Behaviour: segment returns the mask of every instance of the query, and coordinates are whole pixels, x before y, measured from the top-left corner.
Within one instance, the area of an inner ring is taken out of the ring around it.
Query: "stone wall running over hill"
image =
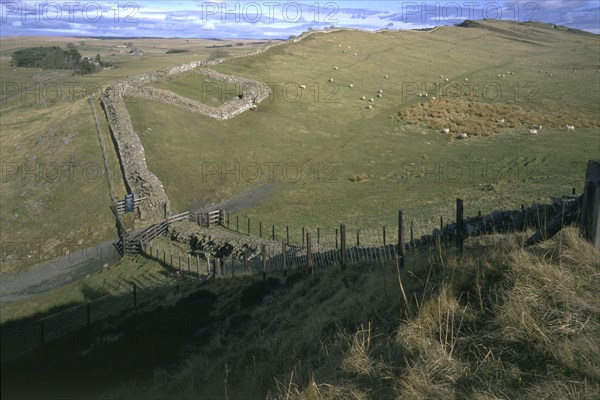
[[[234,76],[224,75],[208,69],[202,69],[197,72],[220,81],[237,85],[244,88],[244,94],[241,99],[237,98],[229,101],[215,108],[168,91],[145,86],[139,89],[134,95],[138,97],[158,101],[165,104],[174,105],[185,109],[186,111],[198,113],[213,119],[222,120],[230,119],[251,108],[256,104],[268,97],[271,91],[268,85],[258,82]]]
[[[125,181],[128,187],[128,191],[138,198],[146,198],[139,207],[142,220],[152,223],[162,220],[165,216],[165,211],[170,213],[170,203],[167,197],[162,184],[154,174],[147,167],[144,150],[140,140],[134,130],[122,96],[110,86],[102,96],[101,101],[107,117],[113,139],[116,145]]]
[[[101,100],[118,153],[125,181],[129,191],[138,198],[146,196],[146,200],[139,206],[143,223],[153,223],[162,220],[166,213],[170,213],[170,202],[160,181],[148,168],[146,163],[144,149],[138,136],[134,130],[124,99],[130,97],[146,97],[176,105],[192,111],[200,112],[209,117],[219,119],[226,119],[234,117],[269,96],[271,90],[266,84],[233,76],[227,76],[206,68],[228,60],[258,55],[287,42],[277,42],[254,51],[226,58],[221,58],[209,61],[197,61],[162,69],[155,72],[126,78],[107,87],[101,96]],[[200,72],[214,79],[241,84],[246,87],[245,96],[239,101],[228,102],[215,109],[171,93],[145,87],[147,84],[165,79],[170,76],[195,70],[202,67]]]

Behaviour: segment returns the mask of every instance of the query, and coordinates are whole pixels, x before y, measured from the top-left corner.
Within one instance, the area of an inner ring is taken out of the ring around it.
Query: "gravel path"
[[[4,279],[0,282],[0,303],[5,303],[29,297],[38,294],[54,290],[81,279],[87,275],[101,270],[104,264],[112,265],[121,258],[114,246],[117,240],[113,239],[45,263],[39,264],[30,270],[10,278]]]

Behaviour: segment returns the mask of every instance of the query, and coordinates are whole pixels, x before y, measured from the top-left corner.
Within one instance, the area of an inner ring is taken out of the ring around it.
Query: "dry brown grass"
[[[442,99],[428,101],[414,106],[400,110],[395,118],[396,122],[417,125],[422,125],[438,131],[448,127],[451,133],[464,133],[477,136],[487,136],[505,131],[509,129],[529,129],[535,124],[541,125],[545,128],[564,128],[566,121],[564,115],[544,114],[532,111],[527,111],[516,105],[494,104],[480,102],[475,99]],[[569,118],[575,126],[583,128],[600,126],[600,120],[569,112]]]
[[[487,236],[467,241],[463,258],[437,249],[410,256],[400,279],[410,306],[405,303],[396,277],[395,265],[361,265],[342,273],[336,269],[318,273],[311,279],[302,279],[278,294],[269,305],[259,306],[252,314],[251,323],[240,333],[219,332],[217,342],[209,341],[177,371],[167,374],[160,384],[128,387],[110,398],[140,397],[189,398],[253,398],[326,400],[333,399],[555,399],[595,399],[600,389],[600,253],[569,227],[547,242],[527,249],[522,248],[523,234]]]

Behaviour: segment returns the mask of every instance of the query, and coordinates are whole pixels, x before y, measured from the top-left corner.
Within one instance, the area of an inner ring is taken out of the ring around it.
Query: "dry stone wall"
[[[166,214],[170,214],[170,202],[159,179],[149,170],[146,163],[144,149],[138,136],[133,127],[124,99],[130,97],[143,97],[179,106],[189,111],[200,113],[208,117],[221,120],[232,118],[245,111],[269,96],[271,90],[266,84],[234,76],[224,75],[207,68],[231,59],[253,56],[261,54],[276,46],[288,43],[283,40],[254,51],[226,58],[221,58],[209,61],[197,61],[162,69],[155,72],[126,78],[107,87],[100,97],[117,151],[128,190],[138,198],[145,197],[146,199],[139,207],[142,220],[146,223],[153,223],[162,220]],[[147,84],[165,79],[170,76],[196,70],[214,79],[242,85],[246,88],[243,99],[227,102],[220,107],[214,108],[177,95],[173,93],[147,87]],[[305,35],[297,41],[309,36]]]
[[[162,220],[165,216],[165,212],[170,213],[170,203],[167,197],[162,184],[158,179],[148,168],[146,163],[144,149],[138,136],[132,127],[130,116],[120,93],[113,93],[114,89],[109,87],[105,92],[101,99],[108,121],[113,139],[116,145],[123,173],[129,192],[134,194],[138,198],[145,198],[140,207],[141,219],[150,223]]]

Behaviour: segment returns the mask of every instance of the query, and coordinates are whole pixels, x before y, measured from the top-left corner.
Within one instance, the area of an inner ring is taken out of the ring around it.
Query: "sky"
[[[539,0],[535,1],[501,0],[484,1],[476,0],[418,0],[414,1],[394,0],[351,0],[345,1],[311,0],[303,1],[269,0],[208,1],[186,0],[91,1],[79,0],[37,1],[14,1],[0,0],[0,36],[22,36],[27,35],[66,36],[144,37],[285,39],[311,29],[321,29],[332,26],[374,30],[385,29],[400,30],[425,28],[443,25],[453,25],[468,19],[503,19],[521,22],[538,21],[562,25],[600,34],[600,0]]]

